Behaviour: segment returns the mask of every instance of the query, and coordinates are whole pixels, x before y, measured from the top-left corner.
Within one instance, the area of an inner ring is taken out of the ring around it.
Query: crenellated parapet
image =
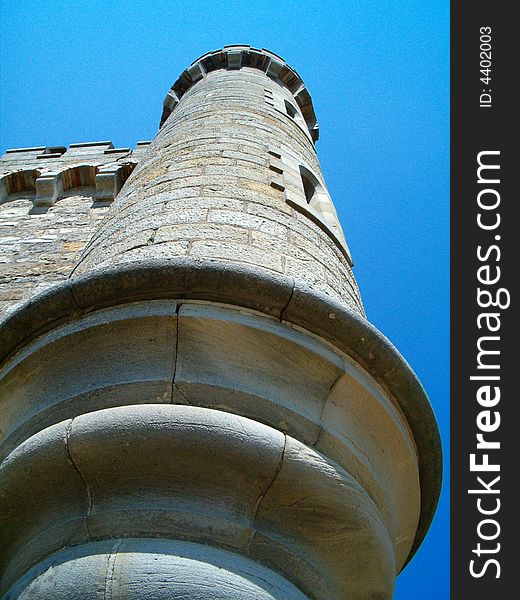
[[[8,201],[12,195],[27,192],[34,197],[34,206],[51,206],[62,197],[66,190],[81,187],[95,187],[96,191],[95,196],[98,201],[110,202],[115,198],[150,142],[138,142],[135,148],[114,148],[112,141],[102,141],[72,144],[69,148],[44,146],[38,147],[9,149],[0,160],[0,204]]]
[[[265,73],[268,77],[287,89],[294,97],[303,116],[306,126],[313,141],[317,141],[319,137],[319,129],[310,94],[298,73],[280,57],[269,50],[254,48],[248,45],[229,45],[217,50],[206,53],[193,62],[178,78],[165,97],[160,125],[162,127],[186,91],[212,71],[223,69],[228,70],[237,70],[243,67],[247,67],[257,69]]]

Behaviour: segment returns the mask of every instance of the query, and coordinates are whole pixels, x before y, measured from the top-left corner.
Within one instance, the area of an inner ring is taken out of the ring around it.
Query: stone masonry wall
[[[6,314],[9,309],[35,292],[44,289],[53,283],[66,278],[77,261],[79,254],[107,211],[109,206],[93,206],[94,188],[84,188],[64,197],[44,214],[30,214],[34,204],[31,196],[22,192],[0,206],[0,317]]]
[[[70,148],[40,148],[9,150],[0,160],[0,179],[3,197],[0,201],[0,319],[20,302],[29,298],[32,294],[68,277],[88,240],[96,230],[108,211],[111,201],[105,190],[100,198],[100,184],[103,188],[103,170],[114,171],[121,167],[127,170],[126,176],[139,160],[148,142],[141,143],[132,151],[128,148],[113,148],[111,142],[72,144]],[[37,206],[37,182],[43,180],[48,173],[58,173],[63,174],[59,196],[51,206]]]
[[[296,119],[276,107],[286,101],[295,107],[294,96],[285,88],[256,69],[244,67],[238,71],[218,70],[209,73],[187,91],[152,143],[149,150],[116,200],[109,215],[89,242],[75,272],[79,273],[128,261],[137,261],[148,258],[190,256],[249,264],[295,277],[341,301],[354,311],[363,314],[359,293],[347,259],[328,234],[285,200],[288,193],[305,201],[305,193],[301,179],[289,173],[279,183],[285,167],[279,159],[283,154],[305,164],[322,181],[321,172],[312,140],[303,120]]]

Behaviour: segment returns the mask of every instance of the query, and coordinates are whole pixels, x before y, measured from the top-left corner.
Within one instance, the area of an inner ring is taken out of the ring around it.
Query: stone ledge
[[[101,141],[85,142],[69,144],[71,149],[75,148],[98,147],[109,148],[113,148],[113,143],[109,140],[105,141]]]
[[[304,330],[251,310],[197,300],[183,300],[178,303],[174,300],[152,300],[125,304],[95,311],[45,333],[24,347],[0,374],[0,397],[4,398],[0,415],[0,428],[4,434],[0,449],[0,461],[18,446],[37,432],[64,420],[101,409],[129,404],[174,403],[220,410],[245,417],[275,428],[322,453],[353,475],[366,490],[378,508],[395,545],[396,564],[400,567],[407,557],[415,535],[420,511],[419,479],[416,448],[408,426],[394,399],[389,397],[361,367],[329,344]]]
[[[46,146],[38,146],[34,147],[14,148],[5,150],[5,154],[40,154],[45,152],[47,148]]]
[[[220,586],[224,587],[223,594],[227,597],[231,588],[243,598],[253,598],[257,600],[308,600],[298,589],[270,569],[251,560],[232,552],[204,544],[157,538],[131,538],[125,537],[91,542],[65,548],[34,566],[8,591],[6,599],[13,598],[20,600],[49,600],[49,588],[55,597],[57,589],[70,593],[69,597],[77,597],[81,593],[83,597],[93,598],[102,594],[108,599],[125,592],[120,590],[139,589],[142,598],[155,598],[158,590],[164,600],[173,600],[181,595],[185,598],[200,597],[200,580],[213,582],[213,591]],[[196,581],[194,590],[190,581]]]
[[[192,406],[147,404],[103,409],[61,422],[35,434],[12,452],[1,467],[5,492],[3,500],[8,544],[1,554],[5,565],[4,586],[8,587],[30,567],[61,548],[94,539],[123,538],[130,528],[135,537],[184,537],[193,542],[227,548],[267,565],[296,585],[308,597],[323,600],[331,598],[362,598],[368,589],[368,597],[389,598],[380,591],[390,589],[396,568],[390,538],[378,511],[367,492],[350,473],[320,453],[273,428],[244,417],[217,410]],[[14,500],[24,496],[26,502],[19,504]]]
[[[431,523],[439,496],[442,477],[442,449],[434,414],[425,392],[415,374],[394,346],[372,325],[323,293],[317,292],[289,278],[262,269],[187,258],[137,262],[110,269],[100,269],[56,285],[21,305],[0,324],[0,347],[3,351],[3,359],[7,360],[27,342],[56,326],[99,308],[148,299],[200,299],[250,308],[303,328],[334,345],[366,369],[391,396],[395,398],[412,431],[418,454],[421,491],[421,514],[416,536],[408,561],[419,547]]]

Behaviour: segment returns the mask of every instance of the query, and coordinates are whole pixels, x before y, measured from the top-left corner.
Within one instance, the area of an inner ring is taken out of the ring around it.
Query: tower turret
[[[352,270],[352,258],[314,151],[318,128],[310,95],[298,74],[274,53],[245,46],[229,46],[201,57],[182,73],[166,96],[160,129],[128,179],[67,280],[34,297],[11,314],[1,326],[3,359],[0,383],[2,450],[3,590],[8,598],[167,598],[390,599],[395,577],[420,545],[435,510],[440,484],[440,442],[434,417],[424,391],[408,365],[391,344],[367,322]]]

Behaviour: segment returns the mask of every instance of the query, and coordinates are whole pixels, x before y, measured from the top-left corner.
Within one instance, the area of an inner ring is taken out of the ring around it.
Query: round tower
[[[440,488],[441,454],[438,431],[429,402],[414,373],[388,340],[367,322],[352,270],[352,258],[314,151],[318,128],[310,96],[299,75],[274,53],[245,46],[229,46],[198,58],[176,81],[166,96],[159,132],[112,205],[107,217],[93,236],[68,280],[35,297],[9,316],[1,328],[3,359],[0,384],[2,446],[0,527],[6,536],[0,550],[5,598],[150,598],[367,600],[391,598],[395,577],[417,550],[432,520]]]

